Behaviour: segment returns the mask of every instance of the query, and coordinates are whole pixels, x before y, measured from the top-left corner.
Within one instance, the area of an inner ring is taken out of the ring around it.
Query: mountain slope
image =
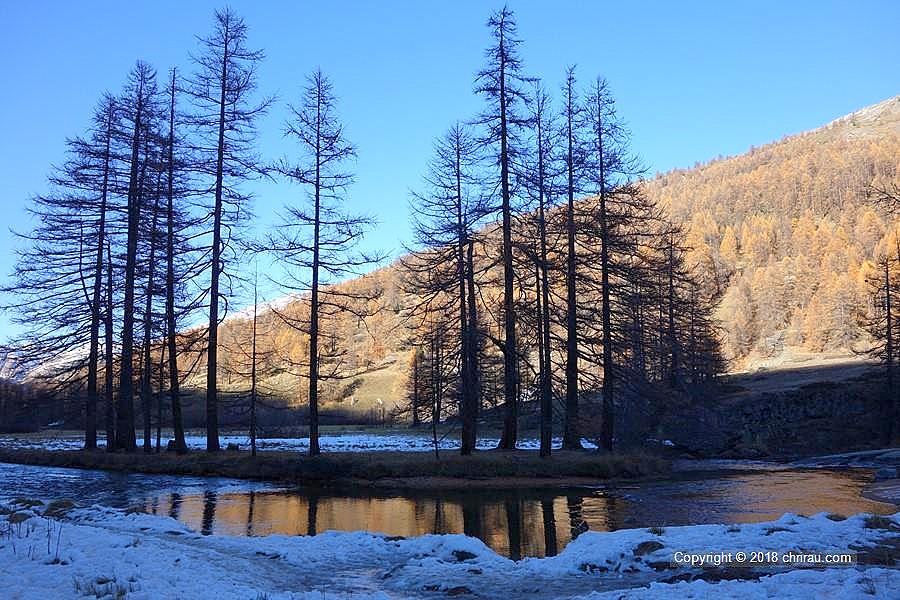
[[[784,357],[826,353],[844,355],[867,342],[859,321],[869,306],[866,278],[872,272],[872,259],[890,243],[890,232],[898,227],[866,202],[865,189],[871,185],[900,179],[900,97],[895,97],[838,119],[821,128],[690,169],[672,171],[644,182],[644,191],[667,207],[673,220],[684,225],[688,233],[691,255],[707,284],[723,294],[719,315],[733,368],[776,363]],[[341,285],[354,290],[382,288],[387,308],[363,325],[354,318],[330,320],[327,334],[348,350],[342,364],[357,376],[327,384],[322,394],[327,406],[359,413],[389,409],[402,397],[410,355],[401,315],[406,299],[400,288],[399,266],[395,264]],[[305,335],[288,328],[270,311],[263,316],[264,348],[289,352],[292,360],[301,364],[306,354]],[[239,347],[248,334],[249,321],[237,317],[224,323],[220,335],[225,347],[220,359],[224,370],[240,362]],[[282,372],[265,380],[271,390],[300,404],[305,403],[300,375]],[[246,377],[224,375],[224,389],[246,389]],[[302,315],[302,301],[284,309]]]
[[[867,340],[858,324],[869,304],[867,281],[876,253],[885,251],[897,224],[866,202],[866,187],[896,180],[900,177],[900,97],[895,97],[838,119],[821,128],[754,149],[740,156],[716,160],[690,170],[676,170],[646,182],[646,191],[667,205],[674,219],[687,226],[694,257],[709,283],[724,292],[720,314],[726,333],[726,348],[737,366],[787,351],[846,352]]]

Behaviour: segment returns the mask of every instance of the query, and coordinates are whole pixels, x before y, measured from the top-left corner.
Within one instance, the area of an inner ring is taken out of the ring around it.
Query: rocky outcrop
[[[754,393],[742,390],[697,402],[666,413],[661,420],[661,435],[673,442],[676,447],[694,455],[751,458],[799,456],[877,447],[884,444],[887,421],[883,398],[883,380],[874,373],[865,377],[839,382],[821,382],[776,392]]]

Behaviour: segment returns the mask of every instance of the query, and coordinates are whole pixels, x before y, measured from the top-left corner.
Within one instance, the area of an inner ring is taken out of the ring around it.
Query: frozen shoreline
[[[401,540],[364,532],[328,532],[312,537],[267,536],[254,538],[200,535],[174,519],[95,506],[55,511],[59,518],[42,517],[49,504],[26,507],[6,499],[0,522],[0,587],[13,598],[80,597],[124,590],[129,598],[208,598],[439,598],[448,596],[491,598],[577,598],[736,597],[763,597],[775,593],[780,597],[888,598],[900,585],[900,570],[875,565],[817,570],[802,569],[770,575],[772,569],[759,569],[755,580],[666,582],[700,575],[720,579],[723,570],[705,571],[670,565],[675,552],[760,551],[835,553],[900,543],[900,513],[876,520],[860,514],[841,520],[823,513],[809,517],[787,514],[774,522],[739,525],[697,525],[656,530],[638,529],[584,533],[554,557],[513,561],[496,554],[478,540],[460,535],[429,535]]]
[[[320,446],[323,452],[357,452],[380,451],[428,452],[434,451],[432,438],[419,432],[378,434],[348,431],[348,432],[320,435]],[[22,435],[8,434],[0,436],[0,448],[18,449],[79,450],[84,447],[83,435],[69,435],[57,437],[38,437],[26,434]],[[308,452],[308,438],[301,437],[258,438],[257,446],[260,451],[289,451]],[[250,441],[247,435],[228,435],[220,435],[220,446],[225,448],[233,444],[241,450],[250,450]],[[186,435],[186,444],[190,450],[206,450],[206,438],[201,435]],[[439,438],[439,450],[458,450],[460,446],[457,436]],[[480,450],[489,450],[497,447],[500,438],[485,437],[478,440],[476,447]],[[539,450],[539,440],[535,438],[526,438],[518,440],[517,449]],[[559,449],[562,443],[562,438],[554,438],[553,447]],[[98,445],[105,448],[105,438],[101,433],[98,437]],[[583,445],[588,448],[597,447],[587,440],[582,440]],[[163,447],[169,438],[163,437]]]

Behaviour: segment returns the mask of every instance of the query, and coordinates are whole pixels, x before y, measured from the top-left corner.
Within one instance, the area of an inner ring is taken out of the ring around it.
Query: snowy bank
[[[320,435],[319,441],[322,452],[357,452],[380,451],[432,452],[434,447],[431,435],[423,432],[391,433],[346,432]],[[78,450],[84,447],[84,435],[65,434],[51,437],[31,434],[0,434],[0,448],[17,449]],[[257,445],[259,451],[285,451],[308,452],[309,440],[305,437],[258,438]],[[246,435],[229,435],[220,435],[220,444],[223,448],[233,445],[242,450],[250,450],[250,438]],[[206,450],[206,437],[202,435],[187,435],[185,440],[188,448],[194,450]],[[459,450],[460,444],[457,436],[439,438],[438,445],[440,450]],[[539,438],[524,438],[517,441],[516,448],[524,450],[539,450]],[[485,437],[478,440],[476,447],[481,450],[489,450],[497,447],[500,438]],[[98,435],[98,445],[105,448],[105,437],[101,431]],[[557,437],[553,441],[554,448],[561,449],[562,439]],[[595,444],[587,440],[581,440],[585,448],[596,448]],[[163,446],[169,440],[167,435],[163,440]]]
[[[406,539],[361,532],[328,532],[312,537],[267,536],[255,538],[199,535],[174,519],[101,507],[75,508],[64,502],[35,504],[7,499],[0,504],[0,587],[3,597],[28,599],[97,597],[160,598],[419,598],[456,596],[486,598],[647,598],[670,597],[712,598],[781,597],[888,598],[900,588],[900,571],[880,565],[891,561],[900,546],[900,512],[890,517],[816,515],[809,517],[787,514],[775,522],[739,525],[710,525],[584,533],[554,557],[513,561],[496,554],[479,540],[461,535],[430,535]],[[723,568],[693,568],[672,563],[677,553],[739,552],[743,551],[826,553],[859,552],[859,565],[824,569],[757,568],[738,570]]]

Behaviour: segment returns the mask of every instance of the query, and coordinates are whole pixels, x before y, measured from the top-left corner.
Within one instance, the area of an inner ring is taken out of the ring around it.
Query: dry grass
[[[866,518],[864,524],[865,528],[874,529],[895,530],[900,529],[893,520],[889,517],[878,515],[871,515]]]
[[[502,478],[514,485],[563,485],[585,479],[639,478],[668,472],[669,464],[663,459],[649,454],[601,454],[586,452],[558,452],[548,459],[541,459],[535,451],[483,451],[467,457],[445,452],[438,460],[432,453],[378,452],[331,453],[315,457],[293,452],[261,452],[255,459],[247,451],[194,452],[181,456],[175,454],[109,453],[102,451],[0,450],[0,461],[37,465],[199,476],[214,476],[308,484],[370,483],[398,487],[455,487],[469,487],[480,482],[494,486]]]

